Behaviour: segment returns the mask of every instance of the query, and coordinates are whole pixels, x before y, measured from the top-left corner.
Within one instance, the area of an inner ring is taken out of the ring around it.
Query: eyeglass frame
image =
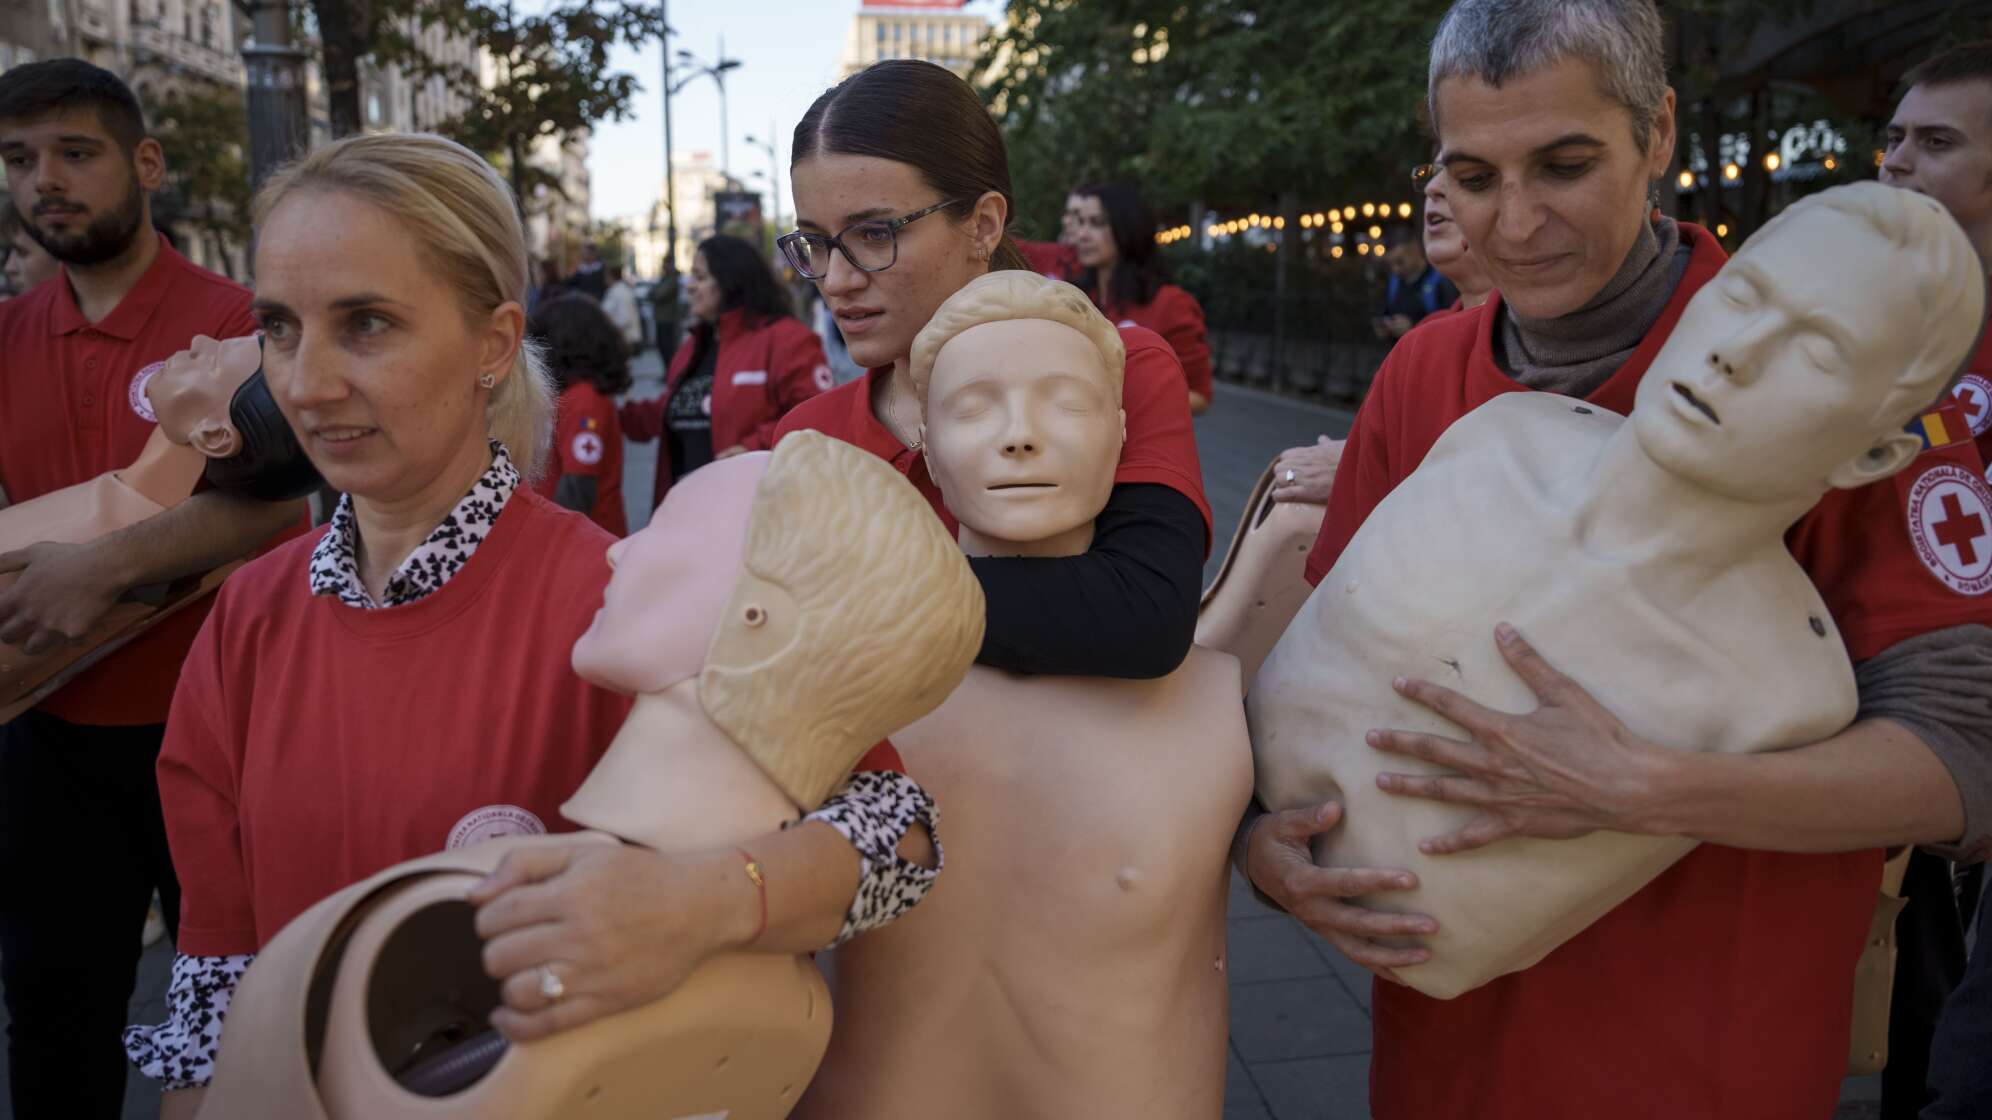
[[[1410,177],[1415,189],[1423,190],[1439,175],[1444,172],[1445,168],[1442,164],[1435,162],[1418,165],[1413,168]]]
[[[852,223],[833,236],[797,230],[778,238],[776,244],[792,267],[805,279],[820,280],[828,276],[828,268],[820,275],[810,275],[790,246],[818,238],[841,255],[856,270],[869,274],[885,271],[897,263],[897,238],[899,230],[919,219],[967,200],[952,198],[895,219],[867,219]],[[892,260],[877,268],[868,268],[859,263],[843,243],[843,238],[853,230],[870,225],[883,225],[892,236]]]

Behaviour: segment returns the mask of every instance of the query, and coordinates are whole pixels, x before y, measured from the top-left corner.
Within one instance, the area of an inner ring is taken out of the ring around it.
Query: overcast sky
[[[673,50],[689,50],[706,64],[716,60],[722,35],[727,55],[743,64],[726,75],[732,173],[763,195],[765,207],[774,211],[765,189],[771,161],[766,150],[746,143],[747,137],[775,143],[784,213],[792,211],[787,180],[787,150],[793,127],[812,101],[834,82],[860,0],[668,0]],[[661,191],[663,171],[663,125],[660,46],[653,43],[640,52],[620,51],[614,58],[615,68],[636,74],[645,88],[633,98],[634,113],[628,120],[604,124],[594,134],[590,147],[591,209],[596,218],[634,217],[643,220]],[[703,151],[719,155],[719,96],[711,78],[698,78],[672,99],[673,145],[681,156]],[[968,9],[992,18],[1000,9],[999,0],[971,0]]]

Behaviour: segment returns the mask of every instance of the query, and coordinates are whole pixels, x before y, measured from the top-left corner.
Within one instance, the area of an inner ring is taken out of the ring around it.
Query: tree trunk
[[[357,134],[364,129],[360,80],[360,64],[371,48],[373,17],[371,0],[312,0],[321,38],[324,79],[326,83],[331,135],[335,139]]]

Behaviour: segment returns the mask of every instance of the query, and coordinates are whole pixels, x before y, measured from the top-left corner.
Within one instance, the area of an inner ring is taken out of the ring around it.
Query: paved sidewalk
[[[1224,1120],[1362,1120],[1367,1119],[1370,977],[1289,917],[1264,909],[1234,875],[1228,924],[1231,1033]],[[1220,382],[1212,411],[1197,421],[1198,442],[1217,535],[1205,576],[1213,573],[1258,474],[1280,449],[1313,441],[1318,434],[1343,435],[1352,417],[1348,411],[1297,402]],[[625,498],[633,529],[647,521],[656,444],[631,444],[626,457]],[[158,1021],[171,951],[162,942],[145,955],[132,1021]],[[1879,1094],[1877,1078],[1848,1081],[1840,1118],[1871,1117]],[[124,1120],[152,1120],[157,1115],[156,1088],[134,1074],[128,1087]],[[660,390],[658,359],[651,352],[637,365],[636,397],[652,396]],[[0,1120],[12,1116],[5,1103],[5,1072],[0,1068]]]

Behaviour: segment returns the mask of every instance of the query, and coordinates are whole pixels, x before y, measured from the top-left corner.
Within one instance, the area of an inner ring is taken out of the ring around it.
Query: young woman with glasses
[[[1005,232],[1013,205],[1007,157],[999,131],[969,86],[943,67],[900,59],[875,64],[829,90],[814,103],[793,134],[792,174],[799,229],[779,241],[791,265],[816,285],[865,376],[802,404],[785,418],[776,433],[815,428],[886,458],[918,487],[945,521],[953,524],[921,456],[920,407],[904,374],[912,341],[943,301],[991,268],[1029,268]],[[1098,519],[1093,547],[1081,556],[1059,559],[984,557],[970,560],[985,591],[989,615],[981,663],[1017,672],[1145,678],[1167,675],[1183,661],[1193,638],[1210,522],[1180,363],[1167,341],[1145,329],[1123,328],[1127,352],[1124,397],[1127,437],[1110,502]]]

